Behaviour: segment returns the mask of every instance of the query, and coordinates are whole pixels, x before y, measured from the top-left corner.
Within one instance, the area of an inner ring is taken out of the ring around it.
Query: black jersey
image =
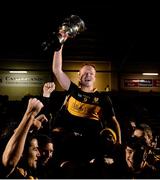
[[[70,87],[67,93],[68,97],[67,95],[66,101],[62,109],[62,111],[60,111],[60,120],[57,120],[57,123],[62,126],[69,129],[79,133],[83,133],[100,132],[104,127],[104,121],[110,120],[113,115],[114,117],[114,112],[110,98],[101,93],[97,91],[96,91],[92,93],[88,93],[81,90],[77,85],[72,82],[71,83]]]

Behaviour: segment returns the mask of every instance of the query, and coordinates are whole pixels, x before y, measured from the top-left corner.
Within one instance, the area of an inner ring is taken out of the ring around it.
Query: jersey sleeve
[[[78,90],[78,86],[74,83],[73,84],[72,80],[69,88],[67,92],[66,92],[68,95],[73,93],[74,92]]]

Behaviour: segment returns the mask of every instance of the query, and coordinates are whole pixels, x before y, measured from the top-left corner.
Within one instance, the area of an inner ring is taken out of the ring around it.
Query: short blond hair
[[[94,68],[96,72],[96,66],[94,64],[90,63],[85,63],[83,64],[82,64],[79,71],[85,66],[90,66]]]

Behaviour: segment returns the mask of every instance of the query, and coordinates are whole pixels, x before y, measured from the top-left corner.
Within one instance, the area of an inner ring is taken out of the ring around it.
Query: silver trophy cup
[[[64,43],[66,41],[66,37],[65,39],[60,32],[62,32],[67,35],[67,38],[73,38],[78,34],[82,32],[86,29],[84,21],[78,16],[74,15],[72,15],[69,17],[64,19],[64,20],[60,27],[59,25],[58,32],[53,32],[52,35],[49,39],[50,40],[45,41],[42,43],[42,47],[43,51],[46,51],[50,49],[53,51],[58,51]]]

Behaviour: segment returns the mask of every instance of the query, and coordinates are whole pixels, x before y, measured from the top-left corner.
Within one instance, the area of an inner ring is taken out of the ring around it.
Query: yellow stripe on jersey
[[[27,177],[27,171],[26,171],[22,168],[17,167],[17,171],[23,176],[25,177],[23,178]],[[28,179],[37,180],[39,179],[36,177],[32,177],[34,176],[29,175]]]
[[[82,117],[95,120],[99,120],[100,119],[101,111],[101,107],[97,105],[92,104],[88,104],[84,102],[81,102],[72,97],[70,97],[66,105],[67,106],[67,110],[73,115],[75,116]]]

